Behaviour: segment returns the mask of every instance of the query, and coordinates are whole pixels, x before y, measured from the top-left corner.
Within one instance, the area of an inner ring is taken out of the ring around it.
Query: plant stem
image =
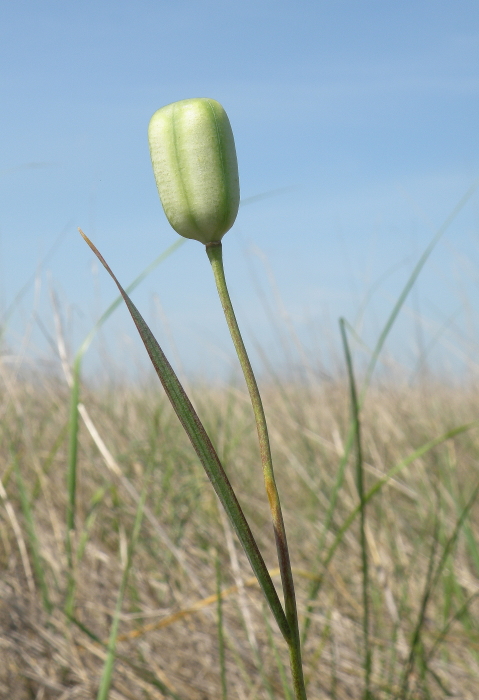
[[[250,396],[255,418],[259,441],[261,459],[266,490],[271,511],[283,589],[286,617],[292,633],[288,641],[294,690],[297,700],[306,700],[306,694],[302,668],[298,622],[295,592],[286,535],[279,497],[275,481],[269,440],[266,420],[259,390],[236,319],[226,283],[222,257],[222,243],[207,244],[206,249],[213,271],[219,296],[230,332],[242,369]]]
[[[80,366],[81,360],[76,360],[73,367],[71,392],[70,396],[69,437],[67,483],[68,500],[66,518],[66,547],[68,567],[68,577],[65,610],[68,616],[72,616],[74,611],[75,585],[75,571],[73,547],[76,540],[74,536],[75,532],[76,500],[77,474],[78,442],[79,420],[78,409],[80,390]]]
[[[365,673],[365,686],[364,699],[369,700],[371,696],[370,683],[371,685],[372,656],[370,644],[370,621],[369,598],[369,567],[366,534],[366,504],[364,486],[364,470],[361,433],[360,411],[352,358],[345,327],[345,320],[341,318],[339,324],[346,359],[350,388],[352,418],[356,448],[356,474],[357,488],[360,501],[360,532],[363,586],[363,627],[365,659],[364,663]]]
[[[221,581],[221,568],[218,551],[216,553],[216,584],[217,592],[218,638],[220,673],[222,693],[222,700],[227,700],[228,695],[227,690],[226,661],[225,663],[225,645],[223,619]]]

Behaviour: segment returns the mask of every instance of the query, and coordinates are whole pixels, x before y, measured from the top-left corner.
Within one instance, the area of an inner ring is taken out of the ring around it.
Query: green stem
[[[79,392],[79,366],[76,362],[73,368],[73,382],[70,399],[69,436],[68,464],[67,485],[68,498],[67,513],[67,534],[75,529],[76,491],[78,436],[78,414]]]
[[[221,586],[221,568],[218,551],[216,553],[216,577],[217,599],[218,631],[218,640],[221,684],[222,692],[222,700],[227,700],[228,695],[227,690],[226,661],[225,660],[225,645],[223,621],[223,616],[222,603],[223,605]]]
[[[76,504],[77,471],[78,439],[79,422],[78,415],[78,408],[80,389],[80,360],[76,360],[73,367],[72,378],[73,383],[71,388],[70,403],[69,430],[68,464],[67,481],[67,490],[68,498],[66,520],[66,547],[68,566],[68,577],[65,607],[67,615],[73,616],[75,591],[75,573],[73,547],[75,540],[74,536],[75,528]]]
[[[360,534],[363,582],[363,627],[365,662],[365,691],[364,696],[365,700],[369,700],[371,693],[370,687],[372,666],[372,657],[370,645],[370,622],[369,599],[369,567],[366,536],[366,506],[364,486],[364,471],[361,432],[360,411],[352,358],[345,327],[345,321],[342,317],[339,323],[346,360],[350,387],[352,418],[356,448],[356,473],[357,487],[360,503]]]
[[[222,243],[207,244],[206,249],[213,271],[219,296],[230,332],[242,369],[250,396],[255,418],[259,441],[261,459],[266,490],[271,511],[284,597],[286,617],[291,630],[291,636],[288,642],[290,651],[290,661],[295,695],[298,700],[306,700],[306,694],[302,668],[298,622],[295,592],[285,529],[279,497],[275,480],[266,420],[259,390],[236,319],[226,283],[222,257]]]

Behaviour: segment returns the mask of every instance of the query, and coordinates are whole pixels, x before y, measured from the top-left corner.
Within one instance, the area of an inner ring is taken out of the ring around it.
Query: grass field
[[[72,535],[73,593],[66,543],[69,389],[60,377],[37,372],[20,375],[4,363],[1,370],[1,416],[2,508],[0,512],[0,647],[0,696],[11,698],[95,698],[105,664],[106,650],[141,494],[146,491],[146,501],[121,608],[110,698],[291,698],[286,648],[206,477],[158,383],[149,380],[138,386],[82,387],[77,482],[76,529]],[[478,418],[477,386],[428,380],[413,388],[398,381],[371,386],[361,417],[365,491],[385,481],[367,503],[365,525],[368,563],[369,646],[372,657],[371,687],[374,698],[476,698],[479,679],[478,579],[479,575],[478,510],[474,502],[478,480],[479,433],[475,424],[447,440],[448,433]],[[264,381],[262,386],[289,539],[302,629],[308,621],[303,660],[310,698],[362,698],[364,690],[364,609],[359,518],[344,527],[358,503],[354,454],[343,460],[351,416],[347,376],[325,381],[311,372],[304,383]],[[252,417],[245,389],[240,383],[219,388],[195,385],[191,389],[194,403],[221,456],[269,568],[277,566]],[[64,612],[68,595],[72,600],[73,622]],[[220,607],[217,598],[218,584],[224,592]],[[397,466],[396,473],[386,481],[384,475]]]

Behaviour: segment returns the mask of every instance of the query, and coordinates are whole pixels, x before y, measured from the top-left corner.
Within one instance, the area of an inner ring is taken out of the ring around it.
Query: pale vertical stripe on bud
[[[238,170],[234,139],[229,120],[222,106],[215,100],[204,98],[196,98],[176,102],[159,109],[150,120],[148,133],[152,165],[163,209],[172,227],[182,236],[200,241],[205,244],[219,241],[232,226],[236,218],[240,200]]]

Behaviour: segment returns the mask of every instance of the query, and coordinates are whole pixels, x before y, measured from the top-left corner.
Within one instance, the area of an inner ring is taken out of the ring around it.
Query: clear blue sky
[[[248,338],[258,337],[273,354],[277,339],[265,321],[261,285],[276,317],[281,313],[262,260],[273,275],[286,313],[309,350],[336,346],[338,315],[356,322],[369,291],[374,290],[359,330],[371,344],[415,262],[431,237],[479,174],[479,2],[466,0],[411,1],[231,0],[44,1],[3,3],[0,26],[1,139],[0,174],[0,303],[4,310],[36,271],[42,288],[29,287],[9,322],[8,339],[13,348],[22,340],[36,303],[44,327],[53,333],[49,288],[58,292],[73,349],[116,292],[106,274],[94,268],[92,255],[75,230],[78,225],[93,239],[125,285],[177,237],[164,217],[153,180],[146,135],[149,118],[156,109],[173,101],[196,96],[213,97],[222,103],[230,117],[236,141],[243,198],[283,188],[292,188],[242,208],[236,224],[224,239],[225,262],[233,295]],[[474,357],[477,346],[479,198],[477,193],[460,213],[433,254],[388,346],[413,367],[421,351],[448,352],[452,358]],[[224,366],[230,350],[203,247],[190,240],[136,291],[134,298],[163,340],[165,332],[163,313],[187,367],[206,369],[213,348],[215,366]],[[125,312],[119,310],[106,329],[121,344],[133,330]],[[46,351],[42,333],[34,323],[29,342],[32,353]],[[39,270],[38,265],[58,239],[53,253]],[[419,313],[421,325],[409,322]]]

